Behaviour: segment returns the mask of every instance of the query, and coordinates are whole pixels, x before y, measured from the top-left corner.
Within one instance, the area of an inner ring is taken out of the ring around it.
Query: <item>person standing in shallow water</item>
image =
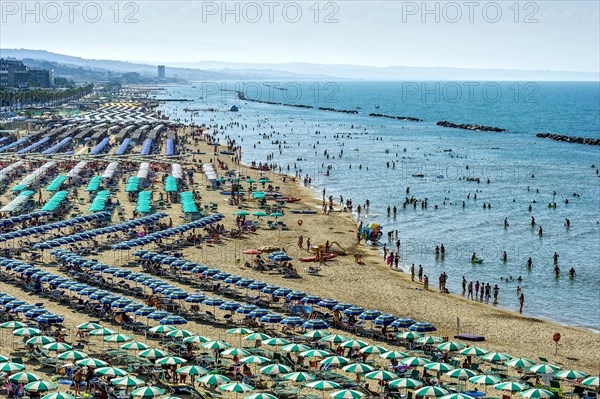
[[[524,295],[521,291],[520,297],[519,295],[519,300],[520,308],[519,313],[522,314],[524,302]]]
[[[414,282],[415,280],[415,267],[414,262],[411,266],[411,270],[410,268],[411,274],[411,281]]]

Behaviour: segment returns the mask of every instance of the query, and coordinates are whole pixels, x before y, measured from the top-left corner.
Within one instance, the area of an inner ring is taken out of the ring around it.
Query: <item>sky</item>
[[[211,61],[259,63],[299,62],[380,66],[403,66],[481,68],[600,72],[600,1],[595,1],[438,1],[324,1],[308,0],[286,1],[147,1],[79,0],[69,3],[65,0],[29,2],[0,0],[0,47],[38,49],[87,58],[159,63]]]

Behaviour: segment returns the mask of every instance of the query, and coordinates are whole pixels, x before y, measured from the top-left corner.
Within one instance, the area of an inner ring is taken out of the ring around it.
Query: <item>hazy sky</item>
[[[389,66],[393,65],[586,71],[600,71],[600,14],[598,1],[467,1],[448,2],[396,1],[243,1],[239,2],[149,1],[116,2],[111,0],[62,2],[29,2],[25,11],[22,1],[1,0],[0,45],[5,48],[42,49],[81,57],[153,62],[189,62],[213,60],[235,62],[277,63],[294,61]]]

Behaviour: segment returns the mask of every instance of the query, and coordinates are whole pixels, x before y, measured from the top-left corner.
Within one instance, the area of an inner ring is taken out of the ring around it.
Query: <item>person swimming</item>
[[[505,251],[503,251],[502,260],[505,264],[506,263],[508,259],[507,252]]]
[[[576,277],[576,272],[574,268],[572,266],[569,271],[569,277],[572,278]]]
[[[529,257],[526,264],[527,268],[530,269],[532,268],[532,259],[533,258]]]

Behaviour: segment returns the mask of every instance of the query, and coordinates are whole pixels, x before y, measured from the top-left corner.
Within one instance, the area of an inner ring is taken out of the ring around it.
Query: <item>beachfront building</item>
[[[42,87],[50,87],[52,84],[52,74],[50,70],[44,69],[29,69],[22,61],[11,59],[0,59],[0,87],[6,87],[15,88],[31,86]]]
[[[163,65],[158,65],[157,70],[159,80],[160,79],[165,79],[166,75],[165,70],[165,66]]]

